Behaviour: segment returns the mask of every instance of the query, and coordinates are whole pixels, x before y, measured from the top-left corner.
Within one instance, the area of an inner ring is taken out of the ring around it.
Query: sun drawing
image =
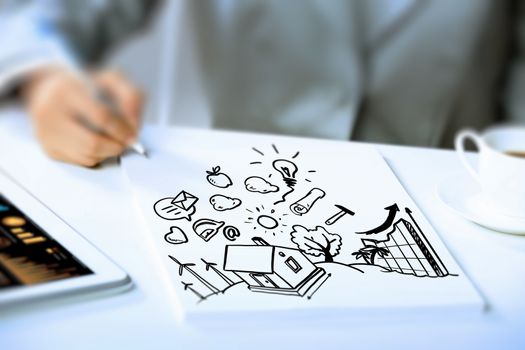
[[[254,224],[253,229],[256,230],[264,230],[265,234],[271,233],[274,237],[278,233],[283,233],[283,229],[288,226],[281,222],[283,217],[289,215],[285,213],[279,216],[275,215],[275,209],[269,210],[265,209],[263,205],[259,205],[261,206],[255,207],[255,210],[246,209],[250,214],[245,223]]]

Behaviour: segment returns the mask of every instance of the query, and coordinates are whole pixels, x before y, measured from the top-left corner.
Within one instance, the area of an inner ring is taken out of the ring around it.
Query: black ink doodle
[[[325,192],[318,188],[314,188],[308,192],[304,197],[294,203],[290,206],[290,210],[295,214],[299,216],[303,215],[309,212],[314,203],[325,196]]]
[[[426,236],[421,229],[418,223],[414,218],[411,210],[407,207],[405,207],[405,211],[409,216],[412,222],[417,229],[420,235],[421,239],[417,239],[414,237],[417,245],[422,246],[426,244],[429,248],[428,255],[436,257],[436,261],[431,261],[432,259],[429,260],[434,270],[438,276],[445,276],[449,274],[447,269],[441,259],[432,246]]]
[[[195,295],[199,298],[200,301],[202,301],[206,299],[206,297],[201,294],[195,289],[191,286],[193,286],[193,283],[187,283],[183,281],[180,282],[183,284],[185,292],[187,290],[189,290]]]
[[[387,248],[379,247],[375,245],[366,245],[358,251],[351,254],[355,256],[356,260],[358,260],[362,258],[368,265],[374,265],[376,255],[378,255],[383,258],[389,255],[390,253],[388,249]]]
[[[389,206],[385,208],[384,209],[388,211],[388,215],[384,222],[380,225],[370,230],[359,232],[355,232],[358,234],[365,234],[367,235],[380,233],[390,228],[392,225],[396,216],[396,213],[400,211],[398,206],[395,202],[395,204]]]
[[[308,295],[307,294],[307,299],[310,300],[313,296],[332,275],[333,274],[329,273],[328,274],[324,276],[320,283],[318,283],[315,289]]]
[[[256,292],[304,297],[326,273],[324,269],[316,266],[298,249],[270,245],[263,239],[259,237],[253,237],[254,245],[229,245],[225,247],[224,264],[224,270],[233,272],[247,284],[250,291]],[[246,256],[254,256],[253,260],[246,261]],[[260,254],[264,250],[268,250],[264,254]]]
[[[222,188],[226,188],[232,185],[232,182],[229,176],[224,173],[220,172],[221,168],[218,166],[212,168],[212,171],[207,171],[207,181],[212,185],[216,187]]]
[[[271,232],[274,236],[278,233],[283,233],[284,228],[288,226],[287,224],[282,222],[282,219],[289,214],[276,214],[276,209],[266,210],[264,206],[262,205],[255,207],[255,210],[245,209],[250,213],[245,223],[253,224],[257,223],[257,225],[254,225],[253,229],[256,230],[263,228],[265,233]]]
[[[219,231],[225,224],[223,221],[217,221],[210,219],[203,218],[196,221],[193,225],[193,231],[202,239],[207,242],[216,235]]]
[[[286,185],[289,189],[286,193],[283,194],[281,199],[273,204],[278,204],[286,201],[286,196],[294,191],[294,187],[298,180],[297,181],[296,175],[298,171],[297,165],[292,161],[290,159],[296,159],[300,155],[300,151],[297,151],[288,159],[287,157],[283,157],[275,144],[271,144],[272,148],[275,154],[280,155],[280,159],[275,159],[272,163],[273,168],[281,175]],[[257,153],[261,156],[265,157],[265,153],[254,147],[252,147],[252,150]],[[264,162],[257,160],[252,162],[251,160],[250,165],[258,165]],[[308,170],[307,173],[315,173],[317,170]],[[311,180],[307,178],[303,179],[307,182],[311,182]]]
[[[253,150],[257,153],[263,156],[264,156],[264,153],[263,152],[259,150],[254,147],[252,147],[252,151]]]
[[[219,270],[216,263],[206,261],[205,259],[201,258],[201,261],[205,264],[206,277],[212,277],[211,273],[215,274],[225,282],[226,286],[221,288],[207,280],[206,278],[191,268],[196,265],[193,263],[188,263],[184,264],[180,262],[173,256],[169,255],[169,257],[179,266],[178,275],[182,277],[185,270],[187,272],[196,279],[198,283],[196,283],[181,281],[185,291],[188,290],[198,297],[198,303],[199,303],[215,295],[223,294],[233,286],[243,283],[242,279],[236,282],[230,278],[224,273]],[[205,287],[207,291],[203,291],[201,286]],[[216,278],[212,279],[217,282]]]
[[[273,168],[279,172],[287,186],[292,186],[296,184],[297,180],[295,179],[298,169],[295,163],[285,159],[278,159],[272,162]]]
[[[318,226],[314,229],[310,230],[300,225],[294,225],[291,235],[291,241],[296,244],[299,249],[305,253],[316,257],[320,256],[324,257],[325,262],[333,262],[335,256],[339,254],[342,242],[340,235],[328,232],[323,226]]]
[[[263,194],[275,192],[279,191],[279,187],[274,185],[262,178],[257,176],[253,176],[248,178],[245,180],[245,186],[247,190],[251,192],[255,192]]]
[[[217,194],[213,196],[212,196],[209,201],[213,208],[217,211],[224,211],[231,210],[240,206],[242,202],[240,199],[227,197],[227,196]]]
[[[233,226],[225,226],[223,230],[223,233],[224,237],[230,241],[234,241],[238,238],[236,237],[240,237],[240,230]]]
[[[158,201],[154,205],[154,210],[157,215],[162,218],[168,220],[174,220],[185,219],[191,222],[191,216],[196,212],[195,204],[199,199],[195,196],[185,191],[181,191],[176,197],[170,197],[164,198]]]
[[[281,200],[275,202],[274,205],[281,203],[286,201],[286,196],[287,196],[294,191],[294,186],[296,185],[297,181],[295,177],[298,170],[296,164],[288,160],[284,159],[276,159],[272,164],[273,168],[279,172],[282,177],[284,182],[289,189],[290,190],[282,195]]]
[[[355,215],[355,214],[352,210],[348,209],[341,205],[335,205],[335,207],[340,210],[339,211],[325,221],[326,226],[327,225],[332,225],[334,224],[340,219],[347,214],[351,216]]]
[[[270,229],[271,230],[277,227],[278,227],[278,221],[272,217],[268,215],[260,215],[257,219],[257,223],[261,226],[266,229]]]
[[[183,230],[178,227],[174,226],[172,226],[167,234],[165,234],[164,238],[168,243],[175,244],[182,244],[188,242],[187,236],[186,235]]]
[[[430,243],[416,221],[413,217],[412,212],[409,208],[404,208],[412,222],[402,218],[393,223],[390,231],[386,234],[386,238],[381,240],[373,239],[361,239],[363,247],[352,254],[357,260],[363,259],[365,264],[377,266],[381,267],[387,271],[416,276],[417,277],[435,277],[456,276],[449,273],[443,262]]]
[[[205,266],[206,271],[209,271],[210,269],[214,272],[230,286],[234,285],[235,283],[223,273],[220,270],[216,268],[217,264],[216,263],[208,262],[202,258],[201,257],[201,261],[205,264],[206,268]]]
[[[196,265],[193,263],[188,263],[184,264],[179,261],[174,257],[170,255],[168,255],[170,259],[174,261],[179,267],[179,268],[178,272],[179,276],[183,276],[183,272],[186,271],[188,272],[195,277],[198,281],[204,285],[214,293],[218,293],[219,289],[209,282],[195,271],[191,268]]]

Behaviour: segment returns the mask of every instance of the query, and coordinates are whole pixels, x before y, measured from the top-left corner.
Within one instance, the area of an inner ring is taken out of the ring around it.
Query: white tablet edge
[[[2,170],[0,168],[0,187],[1,193],[31,219],[35,223],[91,270],[94,274],[47,282],[40,284],[17,286],[0,291],[0,307],[22,301],[92,292],[116,288],[121,287],[130,287],[132,282],[129,276],[114,262],[94,246],[49,208]]]

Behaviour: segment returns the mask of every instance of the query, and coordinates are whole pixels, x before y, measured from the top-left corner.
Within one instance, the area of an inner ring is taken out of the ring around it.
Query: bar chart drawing
[[[361,257],[368,252],[373,255],[376,250],[382,253],[375,255],[371,260],[368,256],[367,262],[402,274],[409,274],[420,277],[444,277],[450,275],[448,270],[435,250],[413,217],[411,209],[405,208],[406,212],[409,216],[411,221],[402,218],[398,220],[392,225],[392,230],[386,236],[387,240],[376,240],[371,238],[361,239],[364,246],[360,251]]]

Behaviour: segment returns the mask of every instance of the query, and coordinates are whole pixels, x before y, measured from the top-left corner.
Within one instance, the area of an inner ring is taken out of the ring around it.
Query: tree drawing
[[[310,230],[300,225],[294,225],[291,235],[291,241],[296,244],[298,248],[306,254],[314,256],[324,256],[325,262],[333,262],[334,257],[339,254],[341,246],[341,238],[338,234],[329,233],[323,226],[318,226],[314,229]]]
[[[389,254],[390,253],[388,249],[387,248],[379,247],[372,245],[366,245],[366,246],[360,249],[360,250],[351,254],[356,257],[356,261],[362,258],[366,263],[370,265],[374,265],[375,259],[378,255],[383,258]]]
[[[371,256],[370,252],[365,250],[365,248],[362,248],[358,251],[351,254],[354,255],[356,259],[357,260],[362,259],[364,260],[366,264],[370,265],[370,256]]]

